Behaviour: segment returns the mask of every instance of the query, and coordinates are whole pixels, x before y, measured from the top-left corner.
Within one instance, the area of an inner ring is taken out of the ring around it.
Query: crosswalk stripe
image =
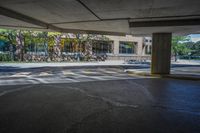
[[[107,80],[126,79],[130,79],[139,78],[132,75],[128,75],[128,74],[124,72],[119,70],[103,69],[98,69],[88,70],[82,69],[76,70],[72,69],[70,70],[64,70],[56,72],[46,71],[42,72],[6,72],[8,73],[4,72],[0,73],[0,85],[10,85],[29,84],[38,84],[57,83],[66,83],[79,82],[98,81]]]

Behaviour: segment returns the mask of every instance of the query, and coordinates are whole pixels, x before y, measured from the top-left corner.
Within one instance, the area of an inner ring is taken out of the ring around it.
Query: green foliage
[[[192,41],[191,40],[189,37],[185,36],[176,36],[172,38],[172,52],[175,56],[180,55],[185,55],[189,53],[190,52],[192,51],[187,47],[187,44]]]
[[[10,44],[16,44],[16,34],[17,34],[16,30],[10,30],[4,29],[0,29],[0,40],[7,42]]]
[[[175,61],[177,60],[177,56],[180,56],[180,58],[187,59],[191,58],[192,59],[199,59],[200,53],[200,41],[198,42],[192,42],[190,37],[186,36],[175,36],[177,37],[173,37],[172,42],[172,53],[175,57]]]
[[[12,61],[11,57],[9,53],[0,53],[0,61]]]
[[[191,55],[194,56],[200,56],[200,41],[196,42],[191,42],[187,44],[188,48],[192,49],[191,50]]]

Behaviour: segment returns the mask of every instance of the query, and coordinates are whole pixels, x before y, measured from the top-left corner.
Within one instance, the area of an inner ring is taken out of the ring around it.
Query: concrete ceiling
[[[31,28],[29,27],[37,29],[42,29],[43,27],[29,23],[22,21],[21,21],[17,19],[15,19],[8,17],[0,15],[0,23],[1,27],[12,27],[10,28],[14,27],[25,28]]]
[[[172,32],[176,34],[181,34],[200,33],[200,0],[175,0],[177,1],[171,0],[5,0],[0,2],[0,27],[9,27],[24,28],[39,29],[46,30],[44,29],[59,31],[63,32],[86,33],[109,34],[114,34],[119,35],[124,34],[145,35],[149,35],[155,32]]]

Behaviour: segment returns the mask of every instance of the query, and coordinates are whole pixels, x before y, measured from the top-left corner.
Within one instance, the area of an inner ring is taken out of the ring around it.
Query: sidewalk
[[[2,62],[0,63],[0,67],[7,67],[5,66],[12,67],[24,68],[39,67],[69,67],[86,66],[144,66],[148,64],[133,64],[135,63],[129,64],[125,63],[125,61],[123,60],[106,60],[108,61],[96,62],[42,62],[36,63],[38,62],[28,63],[17,63]],[[172,61],[171,65],[200,65],[200,61],[196,60],[190,60],[192,61],[184,60],[180,60],[176,62]],[[150,63],[150,61],[147,61],[147,63]]]
[[[7,66],[18,67],[23,68],[38,67],[42,67],[53,66],[51,67],[62,66],[60,67],[65,66],[92,66],[96,65],[94,66],[109,65],[123,65],[124,62],[122,61],[107,61],[103,62],[51,62],[47,63],[49,62],[35,63],[1,63],[0,66]]]
[[[179,60],[176,62],[172,60],[171,63],[172,64],[178,64],[191,65],[200,65],[200,60]]]
[[[137,66],[147,66],[146,64],[140,65],[142,64],[127,64],[122,60],[115,61],[107,60],[108,61],[96,62],[51,62],[47,63],[49,62],[41,63],[0,63],[0,67],[10,67],[15,68],[13,67],[20,68],[28,68],[45,67],[92,67],[109,66],[134,66],[132,65]]]

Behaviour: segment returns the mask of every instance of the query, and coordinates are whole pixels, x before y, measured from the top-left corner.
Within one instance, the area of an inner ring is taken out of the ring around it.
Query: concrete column
[[[136,51],[137,49],[136,53],[137,55],[142,56],[143,48],[143,38],[141,39],[137,42],[137,48]]]
[[[170,74],[170,70],[171,56],[171,46],[172,34],[170,33],[153,33],[152,49],[152,53],[151,68],[151,73],[154,74]]]
[[[114,49],[113,52],[114,50],[114,55],[118,55],[119,53],[119,40],[114,40],[114,47],[113,45]]]

